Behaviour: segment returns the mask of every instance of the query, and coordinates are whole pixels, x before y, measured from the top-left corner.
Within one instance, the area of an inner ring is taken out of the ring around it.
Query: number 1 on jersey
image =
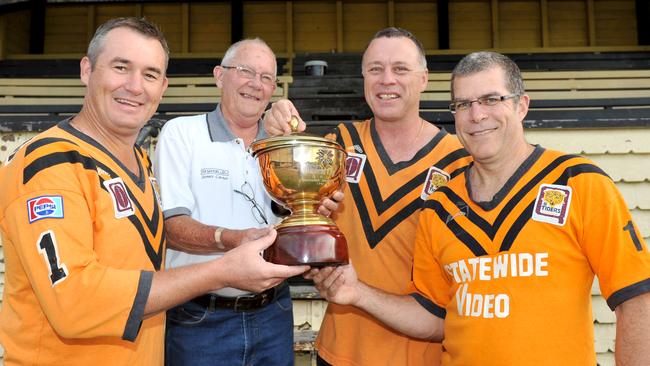
[[[58,256],[58,248],[56,244],[56,240],[54,234],[51,230],[42,233],[38,239],[37,246],[38,251],[43,255],[50,274],[50,279],[52,283],[52,286],[54,286],[66,278],[68,274],[65,264],[60,264]]]
[[[624,231],[628,231],[634,244],[635,248],[639,251],[643,251],[643,247],[640,240],[637,235],[633,224],[631,220],[630,220],[624,228],[623,227]]]

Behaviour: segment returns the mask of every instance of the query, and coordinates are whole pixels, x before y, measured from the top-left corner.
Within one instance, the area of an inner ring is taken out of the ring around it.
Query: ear
[[[523,95],[519,97],[517,112],[519,120],[523,121],[529,109],[530,98],[528,94],[523,94]]]
[[[168,87],[168,79],[166,75],[163,80],[163,86],[162,91],[160,97],[161,100],[163,96]]]
[[[213,74],[215,81],[216,86],[221,89],[223,84],[223,76],[224,70],[220,65],[216,65],[213,70]]]
[[[420,78],[420,93],[424,92],[426,90],[428,83],[428,69],[425,68]]]
[[[83,84],[87,86],[88,84],[90,75],[92,71],[92,68],[90,59],[86,56],[85,56],[81,59],[80,64],[80,78]]]

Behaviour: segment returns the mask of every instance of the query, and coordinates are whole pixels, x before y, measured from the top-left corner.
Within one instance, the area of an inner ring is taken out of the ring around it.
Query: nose
[[[471,103],[468,111],[472,121],[475,122],[479,122],[487,118],[487,114],[483,105],[482,105],[477,101],[473,101],[475,102]]]
[[[125,84],[125,89],[131,93],[135,95],[138,95],[143,93],[143,76],[138,73],[131,73],[128,78],[128,79]]]
[[[383,71],[381,75],[380,80],[383,84],[391,84],[395,83],[396,77],[392,70],[388,68]]]
[[[257,73],[252,79],[249,79],[250,86],[256,89],[261,89],[263,85],[261,79],[261,74]]]

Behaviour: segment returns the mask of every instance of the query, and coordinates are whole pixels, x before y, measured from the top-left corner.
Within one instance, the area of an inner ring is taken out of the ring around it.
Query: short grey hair
[[[148,38],[151,38],[159,41],[165,53],[166,58],[165,65],[165,69],[167,68],[169,59],[169,47],[162,31],[153,23],[143,18],[127,17],[117,18],[109,20],[98,27],[94,35],[89,44],[87,51],[87,56],[90,60],[92,68],[95,66],[97,59],[103,48],[106,35],[113,29],[124,27],[132,30]]]
[[[462,58],[454,68],[451,75],[451,97],[454,101],[454,81],[456,77],[460,77],[467,76],[496,67],[498,67],[504,71],[506,87],[510,93],[520,96],[525,93],[525,89],[523,79],[519,67],[508,57],[499,53],[487,51],[481,51],[468,54]]]
[[[397,27],[388,27],[378,31],[368,43],[364,51],[364,55],[370,45],[375,39],[382,38],[397,38],[401,37],[406,38],[412,41],[416,47],[419,54],[419,58],[418,62],[423,69],[427,69],[427,63],[424,48],[421,42],[409,31],[405,29]]]
[[[274,74],[277,74],[277,64],[275,54],[265,41],[258,37],[254,38],[250,38],[241,40],[233,44],[228,48],[221,61],[221,66],[237,66],[235,65],[231,65],[231,63],[236,56],[238,51],[241,46],[251,44],[256,44],[266,48],[271,54],[273,58],[275,71]]]

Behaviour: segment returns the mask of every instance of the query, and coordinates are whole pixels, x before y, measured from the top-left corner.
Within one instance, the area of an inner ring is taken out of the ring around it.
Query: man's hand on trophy
[[[265,228],[252,228],[240,230],[236,230],[226,229],[222,231],[221,236],[221,242],[225,250],[229,250],[237,247],[246,242],[253,241],[268,235],[271,229],[269,226]]]
[[[256,240],[243,242],[240,246],[229,251],[222,257],[218,261],[221,269],[224,274],[224,285],[228,287],[232,287],[256,292],[260,292],[277,285],[287,278],[302,274],[309,270],[309,266],[302,265],[294,266],[279,265],[271,263],[265,261],[260,254],[263,250],[269,247],[274,241],[276,237],[276,230],[269,228],[267,234]]]
[[[291,101],[284,99],[273,103],[270,109],[265,112],[263,122],[265,130],[269,136],[287,135],[293,132],[294,130],[291,125],[292,121],[292,117],[295,117],[297,121],[297,126],[295,126],[295,131],[300,132],[304,131],[306,127],[306,123],[301,119],[297,110]]]
[[[315,287],[323,298],[330,302],[342,305],[356,305],[361,295],[359,285],[361,284],[358,280],[356,272],[352,264],[349,264],[336,267],[313,268],[302,276],[305,278],[313,280]]]
[[[342,191],[336,191],[331,197],[327,198],[327,197],[322,200],[320,205],[318,208],[318,213],[329,217],[334,211],[338,210],[339,204],[343,201],[344,195]]]

